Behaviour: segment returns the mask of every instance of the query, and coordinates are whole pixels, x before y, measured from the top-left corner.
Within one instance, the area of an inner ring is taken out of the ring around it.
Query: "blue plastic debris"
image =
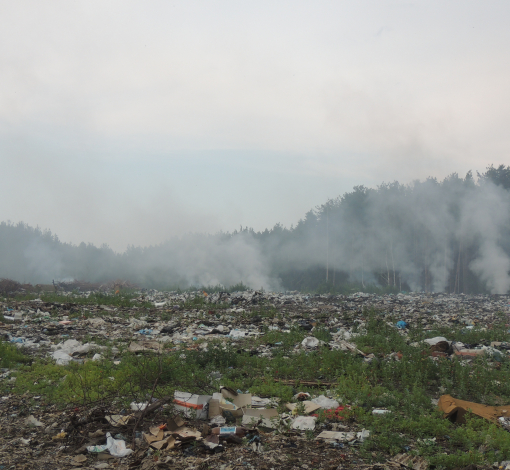
[[[23,343],[24,341],[24,339],[22,338],[18,338],[12,337],[14,338],[11,338],[10,342],[13,343]]]
[[[338,448],[344,448],[344,444],[339,442],[331,442],[330,445],[331,447]]]
[[[151,335],[152,333],[152,329],[142,329],[137,332],[140,334],[147,335]]]
[[[408,324],[404,321],[398,321],[396,325],[398,329],[404,329],[408,327]]]

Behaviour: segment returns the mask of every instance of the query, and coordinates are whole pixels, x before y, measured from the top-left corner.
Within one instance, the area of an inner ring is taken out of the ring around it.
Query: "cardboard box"
[[[208,415],[207,406],[212,397],[208,395],[197,395],[185,392],[175,391],[174,396],[174,406],[176,411],[181,412],[188,418],[196,417],[198,419],[207,419]]]

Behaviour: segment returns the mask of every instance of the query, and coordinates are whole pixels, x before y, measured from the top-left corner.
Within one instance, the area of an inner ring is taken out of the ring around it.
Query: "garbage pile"
[[[353,340],[362,335],[368,310],[375,311],[379,319],[406,337],[410,328],[434,331],[439,327],[463,327],[467,332],[477,327],[489,328],[499,317],[510,315],[509,296],[425,294],[381,295],[358,293],[346,296],[308,295],[296,292],[276,293],[256,291],[236,292],[164,292],[140,290],[129,306],[115,306],[114,302],[102,305],[83,303],[94,291],[64,293],[66,302],[45,301],[44,297],[28,300],[0,299],[0,336],[33,358],[43,359],[63,367],[107,360],[115,364],[123,360],[122,353],[164,355],[166,348],[188,350],[192,347],[205,350],[212,341],[238,345],[261,359],[274,357],[277,345],[258,340],[273,332],[305,331],[305,337],[290,348],[289,355],[315,352],[325,348],[355,356],[365,365],[378,359],[375,354],[363,352]],[[34,468],[117,468],[222,468],[358,468],[362,463],[356,451],[372,439],[371,432],[349,418],[353,403],[345,403],[323,382],[314,393],[297,389],[291,401],[285,403],[275,396],[261,396],[223,386],[213,393],[195,394],[181,389],[163,400],[150,397],[142,403],[132,402],[129,409],[105,408],[63,410],[55,406],[39,405],[41,397],[6,395],[0,398],[0,462],[6,462],[15,468],[28,460],[34,462]],[[409,344],[427,352],[430,359],[436,361],[457,359],[468,365],[482,356],[496,363],[508,359],[510,343],[503,341],[472,343],[455,341],[445,336],[437,336]],[[461,424],[466,413],[472,412],[510,430],[510,406],[488,407],[444,395],[439,397],[438,408],[453,422]],[[405,453],[388,456],[387,468],[427,468],[427,460]],[[390,416],[392,412],[383,406],[368,410],[374,416]],[[384,361],[401,361],[402,353],[395,351],[383,357]],[[0,381],[10,382],[12,371],[4,368],[0,375]],[[313,334],[321,328],[328,332],[328,338],[322,340]],[[295,381],[297,387],[308,383]],[[58,467],[54,463],[58,454]]]
[[[319,462],[320,454],[315,447],[327,448],[331,458],[337,458],[370,438],[370,432],[352,423],[342,424],[338,421],[328,426],[331,430],[314,431],[327,427],[316,423],[316,410],[326,410],[339,403],[323,395],[313,398],[303,393],[311,400],[300,401],[303,397],[298,393],[286,407],[289,412],[279,413],[277,400],[265,399],[221,386],[219,392],[208,396],[176,391],[169,403],[159,399],[145,416],[147,422],[137,430],[137,419],[149,404],[134,404],[130,413],[111,415],[105,410],[75,410],[71,416],[54,408],[33,414],[11,426],[2,426],[5,441],[9,440],[10,458],[1,462],[17,462],[11,458],[17,454],[21,456],[18,462],[27,462],[27,454],[41,465],[55,462],[53,454],[58,454],[59,468],[134,468],[189,468],[199,464],[221,465],[234,459],[242,458],[246,465],[254,467],[262,463],[271,464],[278,460],[274,449],[285,449],[286,454],[295,454],[298,459],[313,457]],[[2,408],[6,411],[18,410],[22,400],[12,397],[3,397]],[[316,433],[315,441],[311,441],[304,433]],[[299,403],[305,407],[300,415],[295,408]]]
[[[0,302],[0,312],[8,323],[0,324],[0,336],[21,347],[32,349],[35,355],[47,355],[57,339],[64,343],[69,339],[79,340],[87,335],[111,341],[120,340],[129,341],[131,350],[160,349],[157,343],[188,343],[202,339],[218,339],[233,341],[258,337],[267,330],[289,331],[294,328],[310,331],[319,326],[329,328],[334,338],[329,347],[360,353],[349,341],[352,335],[353,326],[364,321],[367,309],[375,309],[383,320],[388,317],[399,317],[395,327],[405,330],[408,325],[419,326],[425,330],[435,328],[439,325],[461,325],[468,330],[477,325],[489,326],[499,313],[510,314],[510,301],[507,296],[422,294],[379,295],[358,293],[350,296],[306,295],[298,293],[270,293],[254,291],[210,294],[199,292],[192,293],[158,292],[151,290],[140,295],[137,300],[143,305],[149,302],[152,308],[138,307],[136,300],[131,307],[114,307],[110,305],[81,305],[73,300],[86,298],[91,292],[81,294],[67,293],[68,303],[46,302],[39,299],[15,302]],[[435,345],[438,353],[447,353],[452,346],[454,354],[468,358],[481,354],[500,354],[490,348],[508,349],[506,344],[488,345],[480,350],[459,343],[446,347],[444,343]],[[67,350],[70,345],[57,347],[63,351],[52,355],[63,363],[70,362],[64,353],[76,360],[85,350]],[[300,347],[314,349],[322,343],[316,338],[305,338]],[[184,307],[186,303],[198,296],[203,296],[202,308]],[[281,318],[272,315],[262,316],[258,314],[261,306],[280,312]],[[93,344],[88,344],[88,351],[101,349]],[[260,354],[270,354],[269,350],[260,349]]]

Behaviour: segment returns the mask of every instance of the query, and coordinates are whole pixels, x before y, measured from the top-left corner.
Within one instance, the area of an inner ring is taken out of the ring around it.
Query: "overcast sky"
[[[277,223],[295,224],[306,211],[361,184],[371,186],[396,180],[405,183],[431,175],[441,179],[452,172],[482,171],[490,164],[509,163],[510,135],[510,1],[388,1],[384,0],[302,1],[210,1],[0,0],[0,181],[2,196],[0,220],[21,221],[53,230],[62,241],[104,243],[122,252],[128,244],[148,245],[191,231],[229,231],[248,225],[260,231]]]

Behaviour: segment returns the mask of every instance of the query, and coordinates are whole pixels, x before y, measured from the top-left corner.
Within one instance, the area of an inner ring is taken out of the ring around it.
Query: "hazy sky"
[[[483,171],[488,164],[509,163],[510,135],[510,1],[387,1],[383,0],[319,1],[156,1],[0,0],[0,184],[3,192],[0,220],[22,221],[54,231],[63,241],[105,243],[120,251],[128,244],[147,245],[190,231],[229,231],[248,224],[259,231],[276,223],[294,224],[310,209],[361,184],[371,186],[395,180],[405,183],[431,175],[442,178],[452,172]]]

